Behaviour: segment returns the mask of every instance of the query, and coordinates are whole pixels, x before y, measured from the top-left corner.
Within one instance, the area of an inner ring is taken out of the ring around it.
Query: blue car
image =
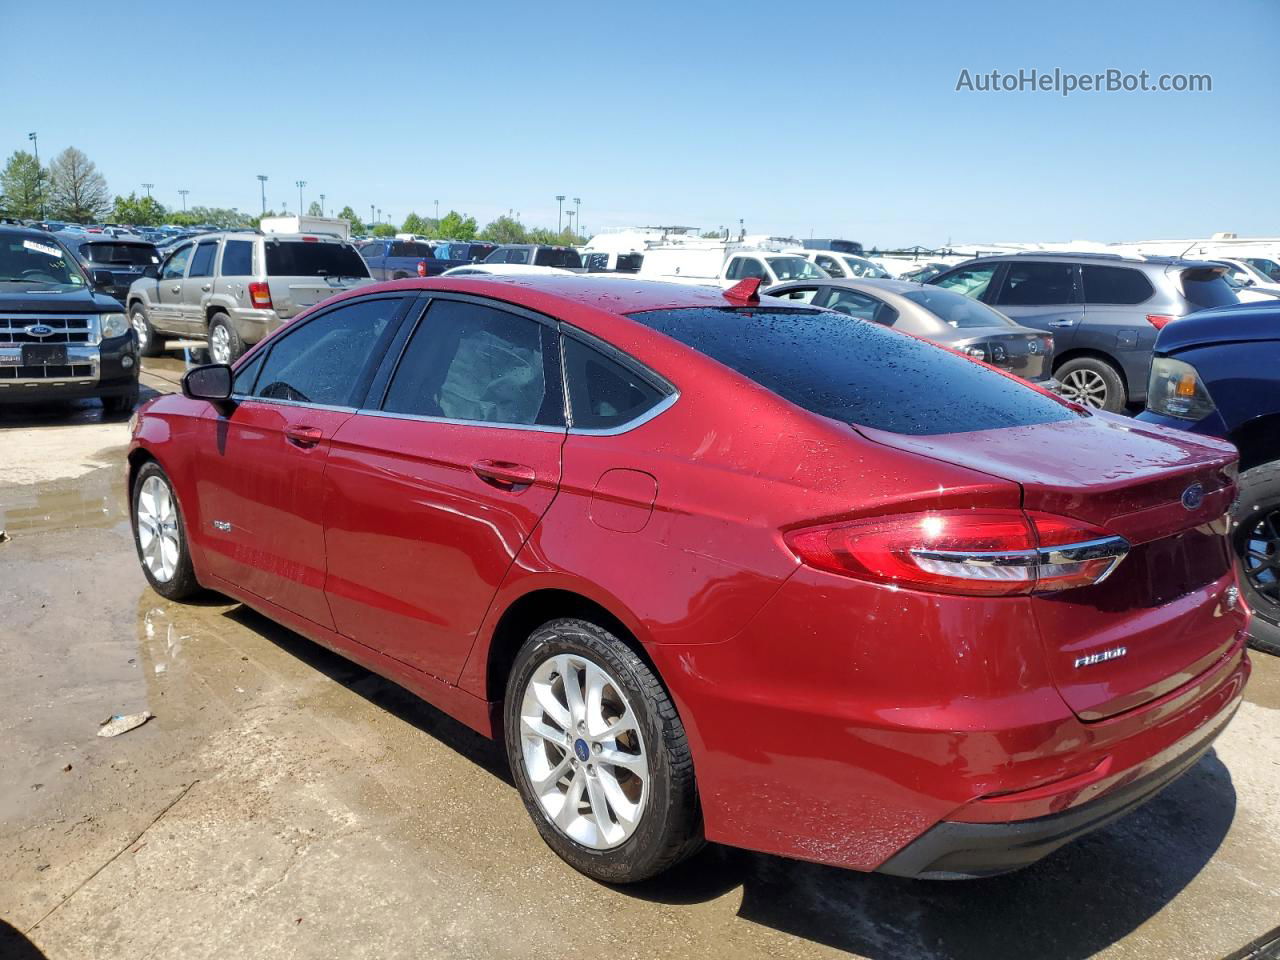
[[[1145,411],[1137,419],[1230,440],[1240,451],[1239,497],[1233,511],[1233,542],[1239,558],[1242,593],[1254,615],[1251,631],[1254,647],[1280,655],[1280,303],[1273,301],[1214,308],[1179,319],[1162,328],[1155,344]]]

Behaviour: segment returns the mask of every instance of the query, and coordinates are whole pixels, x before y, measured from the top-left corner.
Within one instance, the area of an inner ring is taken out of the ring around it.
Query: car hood
[[[0,312],[87,314],[121,310],[119,303],[113,298],[85,290],[66,293],[46,293],[22,289],[15,285],[0,285]]]
[[[1280,303],[1270,300],[1260,302],[1222,307],[1196,312],[1168,323],[1160,332],[1155,345],[1156,352],[1167,354],[1192,347],[1235,342],[1255,342],[1280,340]]]

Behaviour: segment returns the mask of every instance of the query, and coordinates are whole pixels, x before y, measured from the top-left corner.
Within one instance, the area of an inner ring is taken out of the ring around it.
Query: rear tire
[[[1242,592],[1253,615],[1250,630],[1250,644],[1257,649],[1280,656],[1280,460],[1246,470],[1238,479],[1239,493],[1233,514],[1233,544],[1239,564],[1239,577]]]
[[[1123,379],[1117,370],[1107,361],[1093,357],[1078,357],[1062,364],[1056,369],[1055,376],[1060,385],[1058,392],[1064,398],[1083,405],[1111,412],[1122,412],[1128,404],[1128,398]]]
[[[650,668],[631,648],[602,627],[580,619],[556,619],[535,630],[518,653],[509,678],[505,700],[506,744],[512,775],[526,807],[544,841],[568,864],[596,881],[631,884],[657,875],[696,852],[703,845],[702,824],[691,755],[683,725],[669,696]],[[570,696],[569,683],[581,696]]]
[[[210,361],[214,363],[231,364],[243,354],[246,347],[227,314],[222,312],[214,312],[209,320],[208,337]]]
[[[158,356],[164,351],[165,341],[155,330],[150,321],[147,311],[140,302],[134,302],[129,309],[129,319],[138,341],[140,355],[144,357],[153,357]]]
[[[183,514],[170,480],[157,462],[151,461],[142,466],[135,478],[131,499],[133,528],[135,544],[144,575],[153,589],[167,599],[180,601],[199,593],[201,589],[193,570]]]

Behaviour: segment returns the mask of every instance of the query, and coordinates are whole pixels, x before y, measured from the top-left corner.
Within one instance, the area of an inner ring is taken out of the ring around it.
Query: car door
[[[1053,335],[1055,355],[1062,355],[1075,343],[1084,312],[1079,290],[1078,268],[1075,263],[1024,259],[1009,260],[991,303],[997,310],[1022,325]]]
[[[202,445],[197,482],[201,512],[201,533],[210,573],[249,592],[329,629],[334,625],[323,593],[326,563],[323,522],[325,465],[335,433],[353,414],[406,306],[403,296],[374,296],[341,302],[310,317],[278,337],[236,370],[234,403],[208,411],[201,426],[208,434]]]
[[[565,427],[557,331],[548,319],[479,298],[434,294],[397,360],[378,376],[388,382],[384,394],[341,425],[333,441],[326,472],[326,543],[329,559],[326,592],[337,629],[349,638],[450,683],[460,674],[491,600],[514,559],[558,492]]]
[[[219,239],[207,239],[199,242],[196,246],[185,278],[182,282],[182,291],[178,320],[184,332],[193,335],[202,335],[206,332],[205,321],[205,308],[213,289],[214,268],[219,244]]]
[[[152,324],[156,329],[171,333],[184,333],[181,317],[183,286],[187,269],[194,249],[194,243],[185,243],[174,249],[162,263],[157,288],[157,299],[149,311]]]

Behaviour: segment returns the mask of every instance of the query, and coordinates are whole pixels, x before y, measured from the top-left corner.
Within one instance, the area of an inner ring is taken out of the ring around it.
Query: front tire
[[[135,544],[143,572],[152,588],[166,599],[179,601],[194,595],[201,589],[194,574],[182,512],[170,480],[157,462],[151,461],[142,466],[135,479],[132,497],[132,513]]]
[[[702,822],[688,741],[676,709],[657,677],[637,654],[609,631],[581,619],[556,619],[535,630],[517,656],[509,678],[505,702],[506,744],[512,775],[526,807],[544,841],[571,866],[591,878],[608,883],[633,883],[659,874],[694,853],[702,844]]]
[[[211,362],[230,365],[243,354],[246,348],[243,341],[226,313],[214,312],[209,321],[208,341],[209,345],[208,350]]]
[[[159,356],[164,350],[165,342],[155,330],[150,321],[148,313],[141,303],[135,302],[129,307],[129,319],[138,341],[140,355],[144,357],[152,357]]]
[[[1246,470],[1238,479],[1239,493],[1233,514],[1233,543],[1239,563],[1240,586],[1253,616],[1250,628],[1250,644],[1260,650],[1280,656],[1280,460]]]
[[[1059,394],[1072,402],[1110,412],[1119,412],[1124,410],[1128,402],[1127,392],[1122,378],[1116,368],[1106,361],[1095,357],[1079,357],[1062,364],[1054,373],[1059,383]]]
[[[108,416],[121,416],[132,411],[137,405],[139,398],[139,392],[137,386],[131,391],[126,394],[101,398],[104,411]]]

